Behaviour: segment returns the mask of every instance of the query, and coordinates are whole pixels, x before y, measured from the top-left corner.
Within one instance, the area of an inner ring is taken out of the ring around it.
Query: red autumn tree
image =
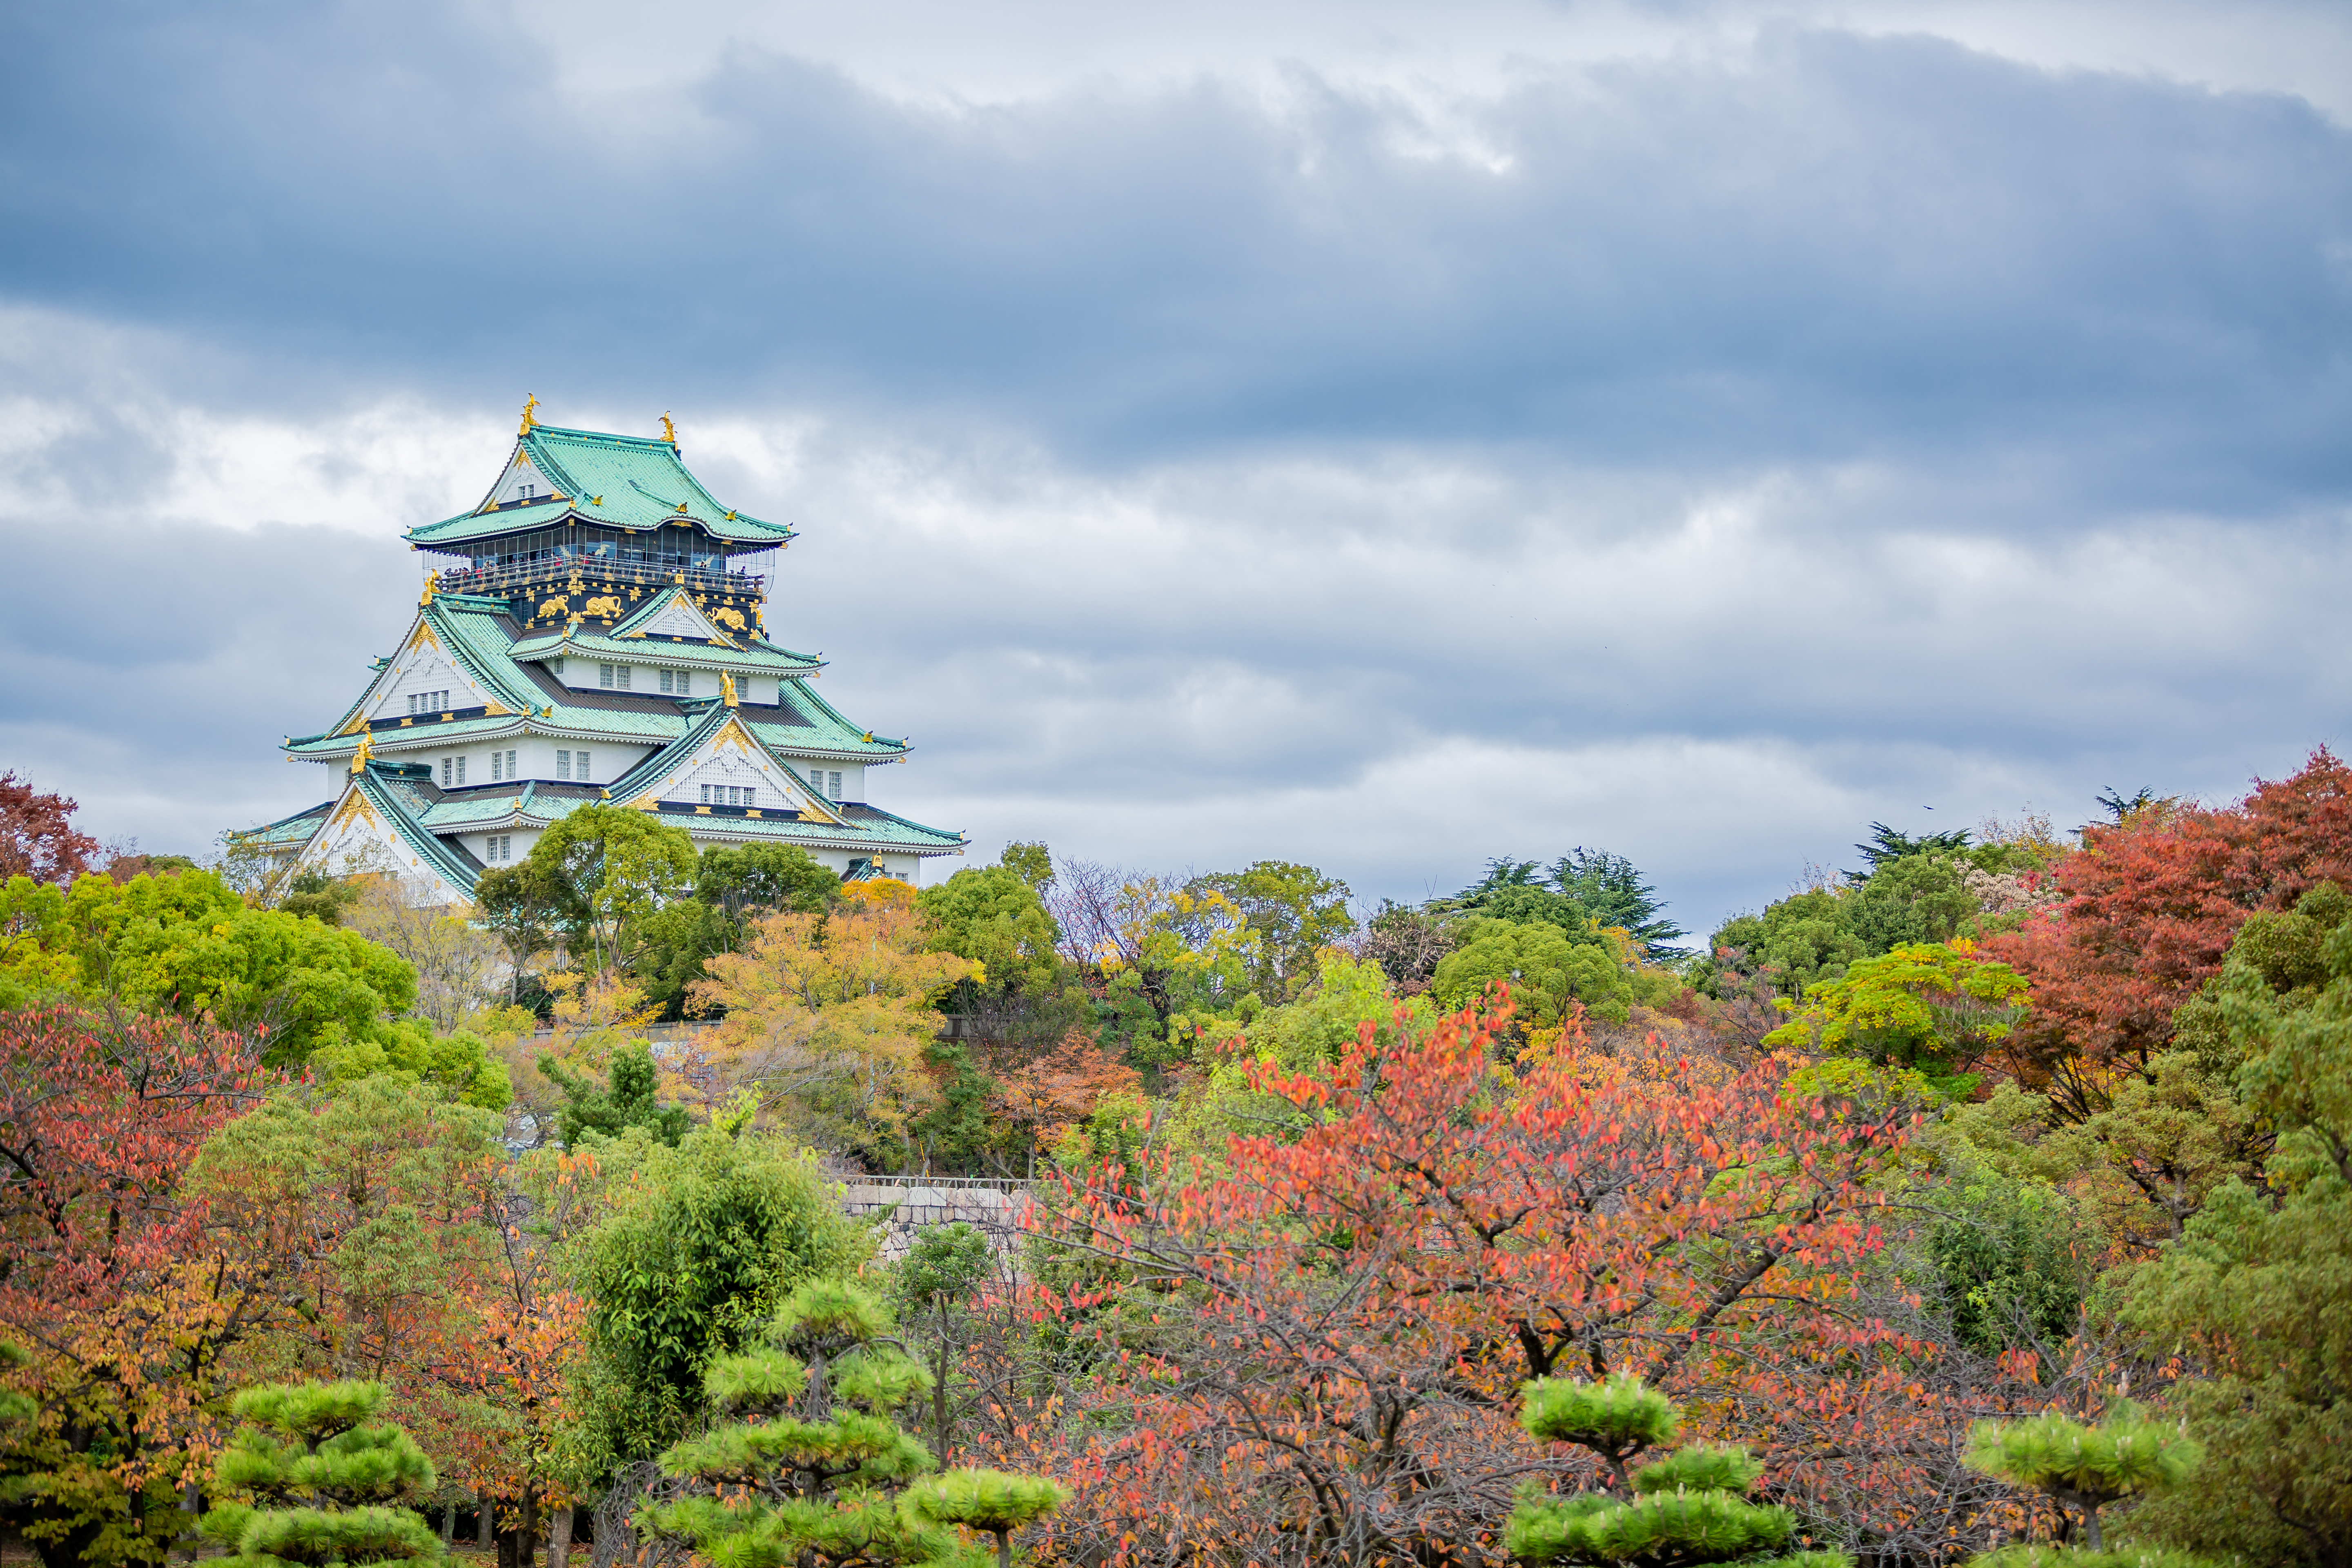
[[[100,849],[96,838],[73,829],[70,820],[78,803],[58,794],[40,794],[12,770],[0,773],[0,883],[20,874],[44,883],[64,884],[89,869],[89,858]]]
[[[2116,1067],[2141,1068],[2170,1041],[2174,1012],[2217,973],[2237,929],[2256,911],[2291,909],[2303,893],[2323,879],[2352,887],[2352,770],[2323,746],[2294,777],[2258,784],[2244,801],[2224,808],[2146,808],[2114,825],[2085,829],[2082,849],[2061,861],[2056,873],[2063,901],[2053,911],[1985,944],[1988,952],[2012,964],[2032,982],[2032,1013],[2011,1037],[2012,1063],[2022,1080],[2050,1089],[2059,1107],[2081,1117],[2098,1109],[2097,1077]]]
[[[1233,1138],[1218,1168],[1147,1160],[1071,1184],[1049,1231],[1070,1271],[1037,1288],[1050,1338],[1075,1346],[1074,1376],[1048,1395],[1018,1377],[992,1379],[994,1462],[1055,1471],[1080,1492],[1045,1550],[1084,1561],[1468,1562],[1500,1559],[1499,1531],[1521,1479],[1561,1474],[1571,1461],[1529,1445],[1514,1421],[1523,1380],[1626,1371],[1691,1395],[1702,1425],[1768,1447],[1776,1476],[1822,1458],[1779,1443],[1768,1412],[1742,1408],[1738,1391],[1760,1381],[1826,1415],[1890,1379],[1879,1359],[1894,1336],[1854,1305],[1856,1264],[1877,1246],[1874,1184],[1906,1135],[1907,1113],[1832,1105],[1790,1092],[1779,1062],[1738,1074],[1711,1063],[1667,1063],[1664,1071],[1567,1048],[1499,1064],[1490,1028],[1510,1016],[1502,1001],[1417,1033],[1404,1015],[1385,1042],[1368,1026],[1337,1066],[1299,1074],[1252,1063],[1250,1086],[1291,1108],[1298,1135]]]
[[[172,1510],[174,1492],[203,1471],[218,1436],[213,1422],[224,1355],[253,1327],[257,1303],[243,1283],[205,1265],[205,1205],[184,1181],[202,1142],[259,1092],[258,1050],[247,1039],[174,1018],[119,1017],[52,1008],[0,1015],[0,1230],[7,1263],[0,1270],[0,1333],[33,1352],[26,1374],[39,1410],[29,1428],[12,1434],[5,1467],[24,1478],[25,1533],[52,1565],[156,1561],[187,1521]]]
[[[1010,1127],[1024,1139],[1034,1157],[1038,1150],[1051,1151],[1070,1128],[1085,1121],[1108,1095],[1139,1090],[1141,1075],[1111,1056],[1085,1030],[1073,1028],[1054,1045],[1025,1058],[992,1051],[983,1058],[997,1086],[989,1108],[991,1118]]]

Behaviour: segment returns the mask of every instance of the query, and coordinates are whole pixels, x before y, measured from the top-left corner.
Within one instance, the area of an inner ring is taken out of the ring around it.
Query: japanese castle
[[[330,730],[286,741],[289,759],[329,765],[341,781],[335,797],[247,836],[283,865],[390,867],[429,889],[425,902],[469,900],[481,871],[520,860],[548,825],[589,801],[637,810],[687,831],[698,847],[793,844],[848,879],[885,875],[916,881],[922,858],[961,853],[963,835],[923,826],[866,804],[868,770],[905,761],[908,744],[859,728],[815,695],[823,661],[771,642],[764,622],[765,571],[794,531],[721,507],[687,468],[669,417],[658,439],[541,426],[531,400],[506,468],[478,507],[404,535],[435,565],[398,652],[375,661],[366,689]]]

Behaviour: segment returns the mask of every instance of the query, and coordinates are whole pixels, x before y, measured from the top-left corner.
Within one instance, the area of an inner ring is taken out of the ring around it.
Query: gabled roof
[[[649,529],[689,520],[717,538],[755,545],[781,545],[794,536],[791,527],[749,517],[722,506],[687,468],[671,441],[533,425],[520,436],[507,467],[524,455],[562,497],[551,502],[494,504],[495,489],[476,510],[409,531],[407,540],[427,548],[545,526],[570,516],[621,528]]]
[[[698,752],[730,730],[740,736],[742,744],[761,753],[781,773],[792,779],[797,792],[810,795],[813,809],[801,814],[803,819],[838,825],[842,820],[836,805],[815,798],[795,768],[778,756],[740,717],[739,710],[722,704],[712,704],[676,742],[647,757],[608,787],[613,805],[650,804],[653,794],[672,772],[687,763]]]
[[[735,647],[695,641],[676,642],[654,637],[622,638],[616,635],[579,630],[569,639],[557,633],[538,633],[514,643],[509,652],[515,660],[536,660],[569,655],[651,664],[680,664],[694,668],[795,678],[824,668],[820,661],[748,638]]]
[[[906,742],[865,732],[817,697],[803,657],[760,642],[742,651],[639,638],[617,645],[607,638],[530,637],[517,640],[521,631],[503,600],[445,593],[423,606],[409,636],[431,635],[450,658],[515,712],[378,729],[379,742],[427,741],[431,744],[483,738],[517,728],[663,745],[681,736],[702,718],[709,698],[675,701],[646,692],[622,696],[590,690],[569,691],[520,662],[559,653],[656,662],[663,649],[677,648],[676,662],[787,677],[786,704],[745,704],[740,714],[752,734],[772,750],[887,761],[906,754]],[[353,721],[362,710],[356,702],[325,732],[289,740],[285,748],[297,757],[347,757],[357,742]]]

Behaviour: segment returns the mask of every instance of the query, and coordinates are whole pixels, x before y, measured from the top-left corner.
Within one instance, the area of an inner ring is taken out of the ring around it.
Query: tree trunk
[[[514,1530],[500,1532],[499,1538],[499,1568],[535,1568],[540,1520],[537,1498],[527,1491],[519,1502]]]
[[[485,1554],[492,1549],[495,1536],[495,1502],[487,1493],[478,1494],[478,1516],[477,1548]]]
[[[549,1526],[548,1568],[567,1568],[574,1521],[572,1506],[567,1502],[557,1507],[551,1517]]]
[[[445,1555],[454,1537],[457,1513],[457,1504],[454,1495],[445,1500],[442,1514],[440,1532]]]

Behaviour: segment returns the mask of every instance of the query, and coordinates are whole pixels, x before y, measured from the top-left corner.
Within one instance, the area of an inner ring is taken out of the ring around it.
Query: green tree
[[[1286,1000],[1314,980],[1317,951],[1356,931],[1356,921],[1348,910],[1349,885],[1309,866],[1263,859],[1237,872],[1214,873],[1195,879],[1191,889],[1214,889],[1242,911],[1244,923],[1259,939],[1246,984],[1265,1003]]]
[[[545,890],[558,923],[578,955],[586,958],[599,973],[630,965],[646,942],[648,918],[691,890],[698,865],[691,837],[682,829],[664,825],[648,813],[589,803],[556,820],[532,847],[524,867]]]
[[[2097,1425],[2085,1425],[2054,1411],[2023,1421],[1979,1423],[1972,1431],[1964,1462],[1980,1472],[2047,1493],[2068,1516],[2079,1513],[2092,1552],[2105,1549],[2098,1510],[2126,1496],[2164,1492],[2179,1486],[2196,1467],[2200,1457],[2199,1446],[2159,1421],[2148,1420],[2129,1400],[2116,1400]]]
[[[436,1035],[427,1021],[408,1016],[418,999],[415,970],[393,951],[355,932],[271,910],[251,908],[212,872],[191,870],[159,876],[142,874],[122,884],[97,875],[81,878],[64,894],[20,878],[10,880],[0,905],[0,1005],[49,995],[114,1002],[137,1012],[211,1017],[218,1026],[262,1038],[272,1067],[317,1066],[328,1079],[342,1082],[389,1070],[427,1079],[478,1105],[502,1108],[511,1096],[505,1074],[471,1034]]]
[[[1699,987],[1720,996],[1728,984],[1759,979],[1783,997],[1802,997],[1816,984],[1843,978],[1851,964],[1907,944],[1939,943],[1973,932],[1979,904],[1966,884],[1972,864],[1955,849],[1913,847],[1898,855],[1892,850],[1914,843],[1897,835],[1865,877],[1826,879],[1767,906],[1760,915],[1736,915],[1717,930],[1693,978]]]
[[[362,1564],[441,1558],[446,1549],[421,1515],[400,1502],[429,1495],[438,1484],[433,1465],[404,1431],[377,1418],[388,1394],[378,1382],[255,1386],[236,1395],[230,1408],[244,1425],[216,1463],[215,1480],[229,1497],[203,1516],[203,1533],[230,1549],[233,1568],[286,1568],[289,1565]]]
[[[1524,1385],[1523,1426],[1538,1440],[1585,1447],[1601,1458],[1614,1482],[1614,1491],[1555,1495],[1525,1489],[1505,1528],[1505,1544],[1515,1556],[1535,1563],[1683,1565],[1744,1563],[1786,1568],[1851,1568],[1851,1559],[1838,1552],[1785,1552],[1798,1526],[1791,1510],[1746,1500],[1764,1468],[1745,1448],[1692,1445],[1629,1472],[1627,1460],[1672,1440],[1679,1424],[1670,1401],[1622,1373],[1599,1384],[1539,1378]]]
[[[760,1343],[714,1361],[705,1380],[709,1404],[730,1420],[671,1447],[660,1459],[667,1473],[695,1483],[696,1494],[647,1510],[656,1531],[690,1543],[699,1556],[737,1568],[890,1568],[897,1564],[955,1562],[961,1554],[950,1531],[902,1500],[909,1484],[933,1468],[932,1457],[893,1417],[898,1407],[929,1389],[930,1375],[895,1342],[889,1312],[877,1299],[845,1283],[813,1280],[785,1298]]]
[[[520,865],[488,868],[478,880],[475,894],[477,918],[501,941],[509,964],[509,1003],[520,1000],[521,981],[532,960],[552,945],[562,912],[561,892],[549,879],[544,866],[534,866],[528,858]]]
[[[692,1123],[685,1109],[658,1102],[658,1073],[648,1044],[639,1039],[623,1046],[613,1057],[606,1085],[598,1085],[583,1074],[572,1072],[551,1057],[541,1057],[538,1068],[562,1089],[566,1102],[558,1111],[558,1137],[567,1151],[577,1147],[584,1134],[614,1137],[629,1128],[641,1127],[664,1146],[677,1148]]]
[[[614,1176],[605,1214],[584,1237],[581,1258],[582,1286],[593,1303],[590,1322],[590,1390],[582,1438],[588,1469],[653,1457],[702,1412],[703,1375],[713,1361],[743,1346],[795,1286],[855,1268],[871,1245],[862,1231],[842,1215],[812,1159],[754,1131],[704,1128],[689,1132],[673,1151],[634,1131],[599,1152]]]
[[[1519,1000],[1522,1018],[1541,1027],[1556,1024],[1572,1003],[1582,1002],[1592,1016],[1615,1024],[1628,1021],[1631,1005],[1639,999],[1633,977],[1608,946],[1575,942],[1550,923],[1524,924],[1474,915],[1460,921],[1460,944],[1436,965],[1430,992],[1441,1006],[1453,1010],[1475,1002],[1496,981],[1509,982]]]
[[[1630,859],[1605,850],[1589,850],[1579,845],[1550,868],[1550,883],[1561,895],[1572,900],[1601,928],[1624,930],[1636,941],[1652,951],[1669,949],[1685,934],[1678,924],[1664,917],[1664,903]]]
[[[943,882],[920,889],[916,905],[931,922],[933,947],[981,963],[983,972],[959,987],[976,996],[1002,997],[1011,992],[1034,996],[1051,995],[1061,988],[1064,966],[1057,949],[1061,935],[1035,885],[1013,868],[1002,866],[961,868]]]
[[[1050,849],[1044,842],[1008,842],[999,859],[1000,863],[1042,896],[1052,887],[1055,880],[1055,872]]]
[[[1317,984],[1296,1002],[1265,1010],[1246,1027],[1245,1036],[1257,1055],[1271,1057],[1293,1071],[1339,1059],[1357,1038],[1360,1026],[1370,1024],[1378,1038],[1391,1043],[1396,1037],[1396,1011],[1403,1006],[1409,1032],[1434,1026],[1435,1009],[1425,995],[1399,1000],[1381,968],[1372,962],[1360,962],[1335,949],[1319,954]]]
[[[1763,1037],[1763,1044],[1850,1056],[1918,1071],[1939,1088],[1965,1092],[1975,1081],[1963,1076],[1995,1045],[2007,1038],[2024,1008],[2027,982],[2007,964],[1981,958],[1965,940],[1952,944],[1904,944],[1881,956],[1854,961],[1841,978],[1815,983],[1790,1021]]]
[[[924,1478],[910,1489],[908,1500],[910,1511],[935,1523],[958,1525],[992,1534],[996,1540],[998,1568],[1011,1568],[1010,1533],[1062,1507],[1069,1500],[1067,1490],[1050,1479],[989,1469],[968,1468]]]
[[[2335,1563],[2352,1559],[2352,906],[2332,882],[2307,891],[2293,913],[2256,915],[2239,931],[2220,979],[2216,1005],[2229,1045],[2243,1058],[2232,1076],[2243,1107],[2276,1131],[2259,1186],[2234,1175],[2221,1182],[2173,1242],[2119,1282],[2119,1320],[2153,1356],[2181,1355],[2193,1372],[2168,1398],[2208,1455],[2189,1486],[2135,1514],[2135,1531],[2199,1551],[2247,1552],[2268,1563]]]

